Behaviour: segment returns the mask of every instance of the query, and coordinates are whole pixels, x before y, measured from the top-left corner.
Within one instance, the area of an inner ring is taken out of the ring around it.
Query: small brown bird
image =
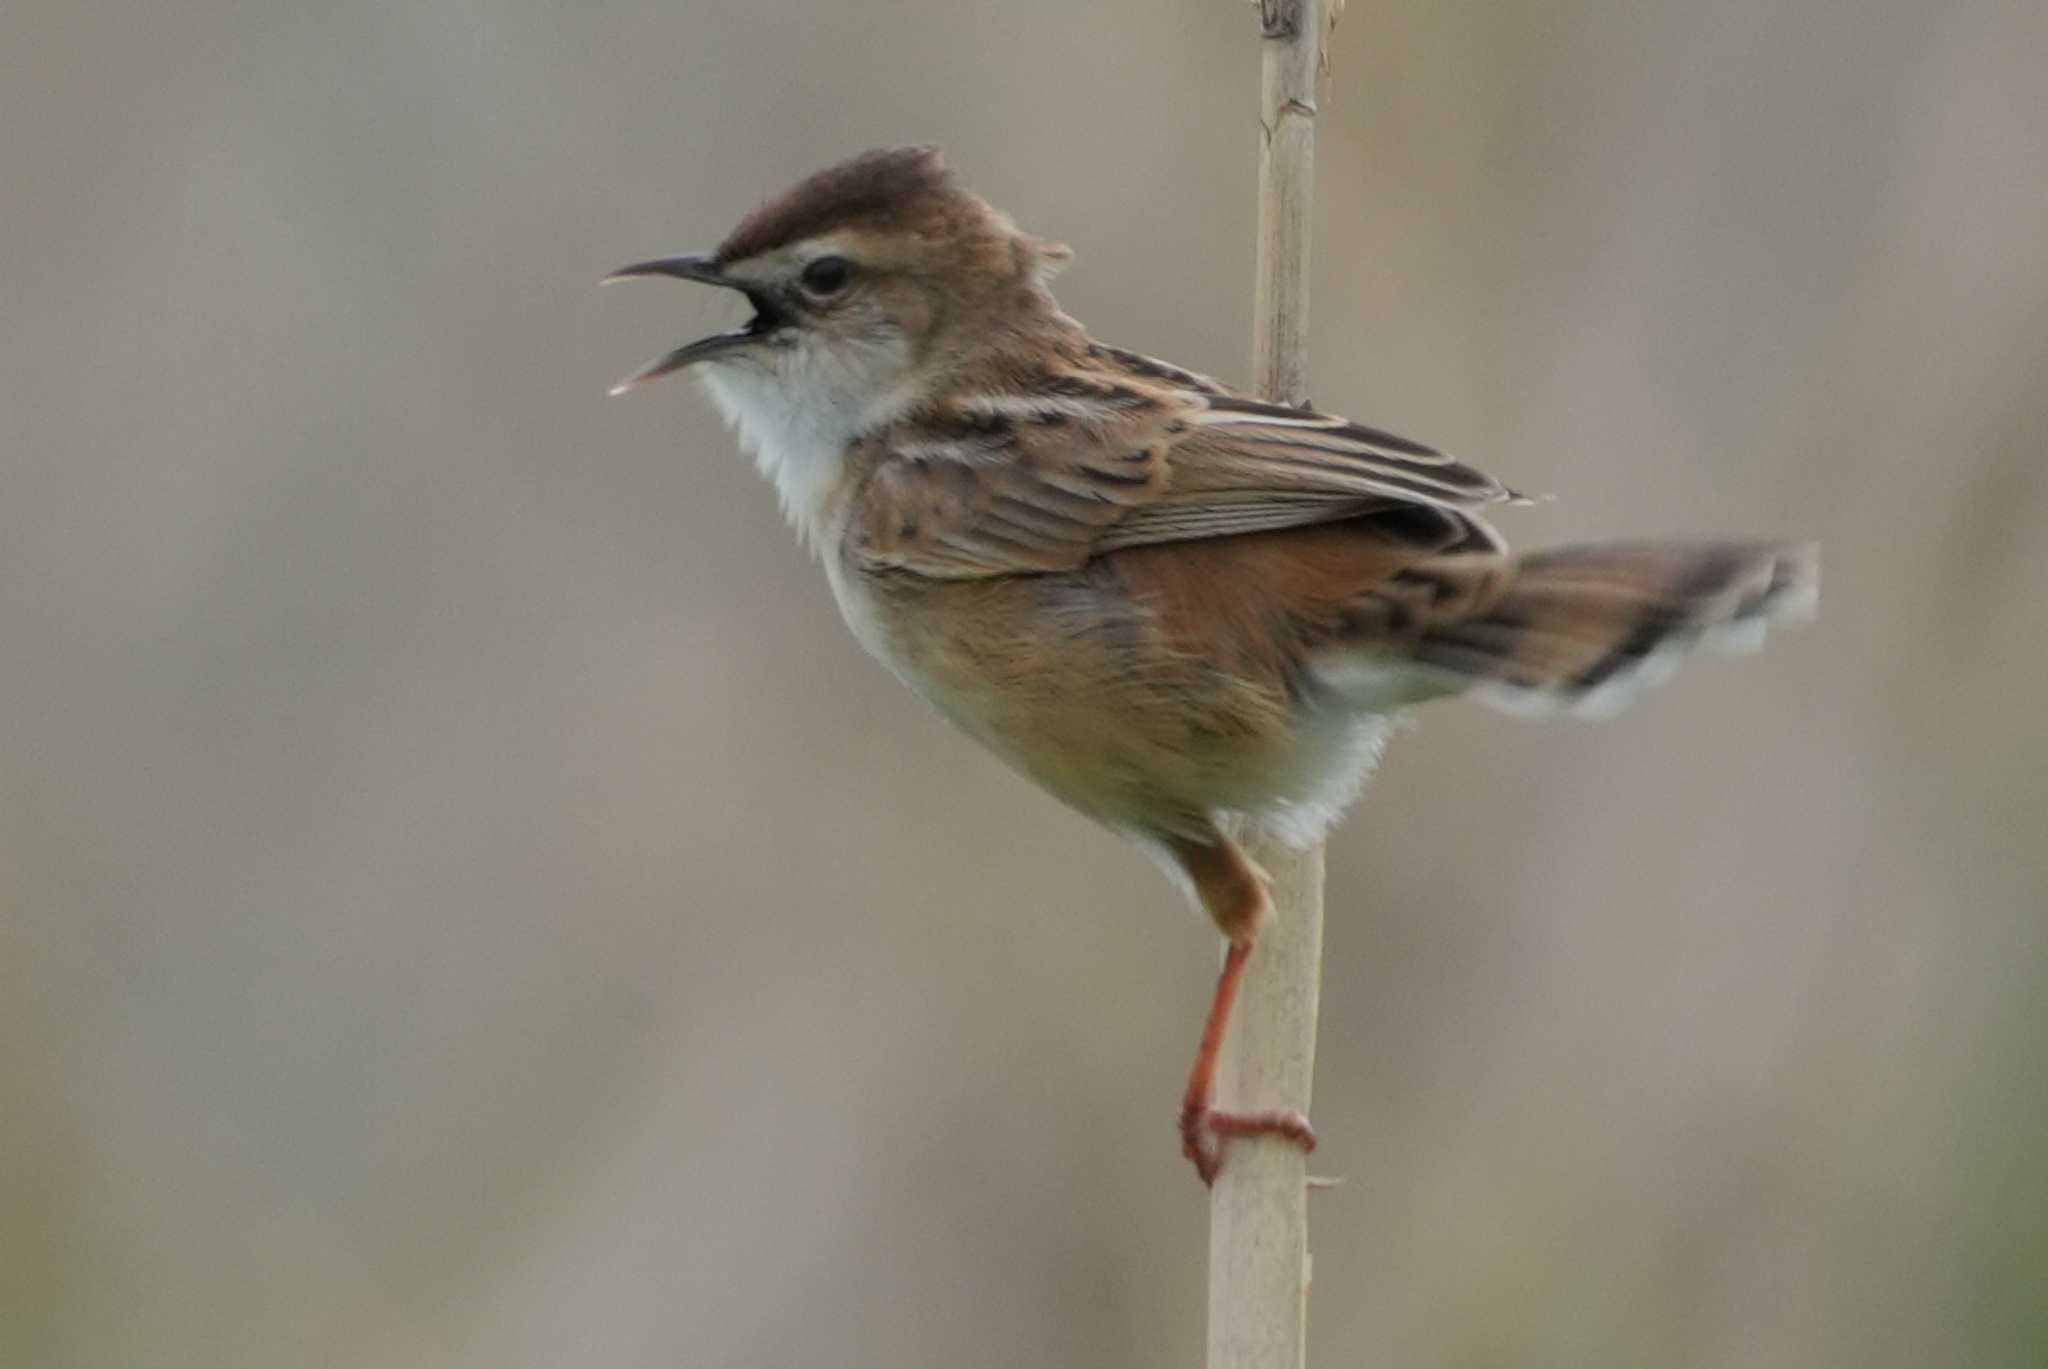
[[[1184,368],[1093,341],[1047,291],[1070,250],[1019,231],[1008,217],[957,185],[933,148],[875,150],[816,174],[748,215],[713,252],[637,263],[609,278],[668,276],[737,290],[753,305],[748,324],[670,351],[614,389],[693,367],[822,564],[846,622],[862,645],[962,729],[1062,801],[1140,844],[1185,881],[1229,945],[1181,1112],[1183,1151],[1210,1182],[1227,1136],[1271,1131],[1314,1145],[1299,1114],[1228,1114],[1212,1108],[1214,1062],[1246,958],[1271,910],[1263,875],[1227,833],[1256,825],[1298,840],[1318,837],[1356,795],[1398,711],[1429,698],[1462,694],[1520,713],[1606,714],[1661,678],[1693,647],[1754,648],[1770,621],[1811,612],[1818,594],[1815,549],[1759,542],[1583,545],[1517,556],[1476,511],[1518,498],[1490,476],[1430,446],[1332,415],[1260,402]]]

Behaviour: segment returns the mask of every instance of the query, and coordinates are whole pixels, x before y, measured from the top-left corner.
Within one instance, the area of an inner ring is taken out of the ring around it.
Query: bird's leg
[[[1280,1135],[1312,1152],[1317,1140],[1306,1116],[1295,1110],[1221,1111],[1212,1107],[1216,1068],[1232,1010],[1254,942],[1230,941],[1182,1100],[1179,1122],[1183,1152],[1206,1186],[1212,1184],[1222,1164],[1222,1141],[1233,1136]]]
[[[1219,835],[1213,844],[1174,843],[1173,850],[1227,939],[1227,950],[1182,1100],[1179,1123],[1183,1152],[1206,1186],[1212,1184],[1222,1165],[1223,1141],[1235,1136],[1278,1135],[1313,1151],[1317,1140],[1307,1118],[1295,1110],[1219,1111],[1213,1107],[1216,1068],[1233,1009],[1259,926],[1270,913],[1263,876],[1233,843]]]

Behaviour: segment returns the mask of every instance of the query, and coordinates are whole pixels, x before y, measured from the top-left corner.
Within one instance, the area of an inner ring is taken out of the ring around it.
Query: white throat
[[[763,475],[774,484],[784,514],[809,548],[828,553],[838,531],[838,500],[847,449],[858,438],[890,423],[910,406],[915,395],[907,380],[877,386],[875,373],[886,359],[864,348],[836,357],[802,343],[776,353],[773,370],[748,362],[704,365],[699,374],[720,412]]]

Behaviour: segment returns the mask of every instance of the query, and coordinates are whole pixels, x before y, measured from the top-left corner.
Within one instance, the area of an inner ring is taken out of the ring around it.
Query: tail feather
[[[1683,656],[1698,648],[1734,655],[1760,648],[1769,624],[1811,616],[1818,602],[1818,556],[1813,546],[1726,544],[1623,544],[1561,548],[1521,558],[1504,590],[1473,615],[1430,624],[1414,641],[1410,659],[1482,701],[1514,713],[1606,716],[1670,676]]]

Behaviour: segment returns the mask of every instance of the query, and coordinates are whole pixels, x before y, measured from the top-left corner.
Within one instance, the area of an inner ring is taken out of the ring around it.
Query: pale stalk
[[[1343,0],[1259,0],[1263,56],[1259,201],[1253,374],[1261,396],[1284,403],[1306,402],[1306,345],[1315,104],[1326,30]],[[1307,1158],[1298,1145],[1281,1137],[1233,1138],[1211,1197],[1208,1369],[1303,1369],[1310,1260],[1307,1242]],[[1224,1052],[1219,1097],[1229,1110],[1309,1109],[1317,1026],[1323,915],[1323,853],[1320,845],[1297,851],[1260,839],[1249,852],[1272,876],[1273,917],[1252,954]]]

